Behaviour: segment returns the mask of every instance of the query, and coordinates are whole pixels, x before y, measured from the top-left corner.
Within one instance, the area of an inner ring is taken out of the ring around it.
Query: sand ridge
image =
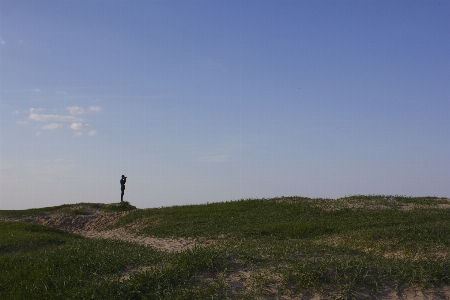
[[[138,229],[142,229],[145,225],[142,221],[125,228],[109,229],[122,217],[130,212],[107,212],[96,209],[91,209],[84,214],[75,214],[58,212],[42,215],[19,217],[0,217],[0,221],[9,221],[26,222],[48,226],[83,236],[84,237],[98,239],[113,239],[136,243],[154,248],[160,250],[170,252],[178,252],[198,246],[207,245],[211,243],[205,242],[200,243],[196,239],[176,238],[161,238],[139,235],[135,233]],[[74,206],[72,210],[77,209]]]

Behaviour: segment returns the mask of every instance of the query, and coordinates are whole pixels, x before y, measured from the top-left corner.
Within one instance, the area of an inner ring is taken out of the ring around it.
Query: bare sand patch
[[[374,297],[368,298],[370,299],[393,300],[439,300],[450,299],[450,287],[446,286],[441,286],[443,287],[438,287],[426,289],[418,288],[420,287],[394,288],[388,288],[384,290],[379,293]],[[368,299],[366,298],[362,297],[358,299]]]
[[[120,282],[122,282],[130,279],[133,274],[145,273],[150,271],[154,268],[153,267],[147,266],[137,266],[139,267],[129,268],[123,271],[119,279]]]
[[[87,231],[81,230],[76,232],[76,233],[88,238],[105,239],[113,239],[126,241],[135,243],[165,251],[170,252],[177,252],[193,248],[197,246],[203,246],[208,243],[199,243],[196,239],[174,238],[160,238],[143,236],[134,234],[130,232],[123,228],[116,229],[99,231]]]

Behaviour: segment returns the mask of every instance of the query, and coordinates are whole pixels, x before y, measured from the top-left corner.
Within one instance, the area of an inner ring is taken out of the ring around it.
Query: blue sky
[[[17,209],[83,202],[120,202],[120,176],[129,176],[124,199],[141,208],[203,203],[247,198],[295,195],[334,198],[358,194],[372,194],[450,197],[450,1],[249,1],[245,0],[197,1],[36,1],[0,0],[0,209]]]

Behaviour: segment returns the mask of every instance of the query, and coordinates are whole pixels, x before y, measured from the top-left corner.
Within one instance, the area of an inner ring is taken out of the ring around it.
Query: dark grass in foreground
[[[131,225],[136,222],[147,224],[138,234],[159,237],[181,237],[215,241],[212,245],[174,253],[167,253],[125,242],[102,240],[90,240],[49,228],[31,224],[0,222],[0,299],[60,299],[64,298],[123,299],[253,299],[257,296],[267,296],[274,299],[278,296],[314,293],[331,298],[379,297],[387,290],[400,291],[412,286],[426,288],[450,285],[450,212],[448,200],[430,197],[419,198],[397,197],[393,201],[383,196],[354,196],[335,200],[289,197],[270,199],[256,199],[198,205],[139,210],[133,210],[119,221],[118,227]],[[50,212],[58,209],[47,208],[24,212],[22,214]],[[0,211],[0,215],[21,215],[19,213]]]

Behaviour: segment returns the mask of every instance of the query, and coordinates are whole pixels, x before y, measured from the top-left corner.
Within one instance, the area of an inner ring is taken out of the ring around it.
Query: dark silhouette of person
[[[125,185],[127,177],[126,177],[123,175],[122,174],[122,179],[120,180],[121,188],[121,202],[123,202],[123,198],[125,189]]]

